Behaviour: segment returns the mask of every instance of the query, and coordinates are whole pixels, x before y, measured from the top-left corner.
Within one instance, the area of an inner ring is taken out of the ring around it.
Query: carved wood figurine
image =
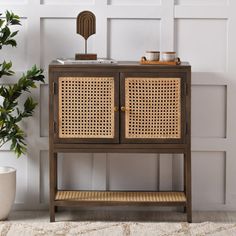
[[[77,18],[77,34],[80,34],[85,40],[85,54],[76,54],[75,57],[76,60],[96,60],[97,58],[97,54],[88,54],[87,51],[87,41],[90,36],[96,33],[96,18],[94,14],[92,12],[88,11],[84,11],[80,13]]]

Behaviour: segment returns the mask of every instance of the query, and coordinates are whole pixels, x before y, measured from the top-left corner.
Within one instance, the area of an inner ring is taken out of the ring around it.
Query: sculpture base
[[[75,54],[75,60],[97,60],[97,54]]]

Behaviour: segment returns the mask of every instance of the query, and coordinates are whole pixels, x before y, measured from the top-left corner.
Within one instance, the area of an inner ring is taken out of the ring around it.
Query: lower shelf
[[[135,192],[113,191],[57,191],[55,199],[55,205],[67,205],[67,203],[85,203],[116,204],[136,204],[134,203],[141,204],[148,204],[171,205],[185,205],[186,201],[186,197],[184,192]]]

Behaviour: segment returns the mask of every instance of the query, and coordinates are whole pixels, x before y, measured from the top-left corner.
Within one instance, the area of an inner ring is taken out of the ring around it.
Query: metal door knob
[[[126,109],[123,105],[121,108],[122,113],[123,112],[127,111],[126,110]]]

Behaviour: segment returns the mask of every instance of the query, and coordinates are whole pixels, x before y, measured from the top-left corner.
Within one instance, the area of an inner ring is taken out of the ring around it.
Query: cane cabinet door
[[[184,143],[184,137],[186,125],[185,105],[186,85],[186,74],[182,73],[163,73],[122,73],[120,82],[121,94],[120,98],[121,114],[121,143]]]
[[[119,73],[93,73],[65,73],[57,74],[54,78],[54,84],[57,88],[57,92],[54,95],[55,108],[57,108],[55,120],[56,126],[55,138],[58,143],[62,142],[65,143],[119,143],[119,115],[118,111],[119,103],[119,92]]]

